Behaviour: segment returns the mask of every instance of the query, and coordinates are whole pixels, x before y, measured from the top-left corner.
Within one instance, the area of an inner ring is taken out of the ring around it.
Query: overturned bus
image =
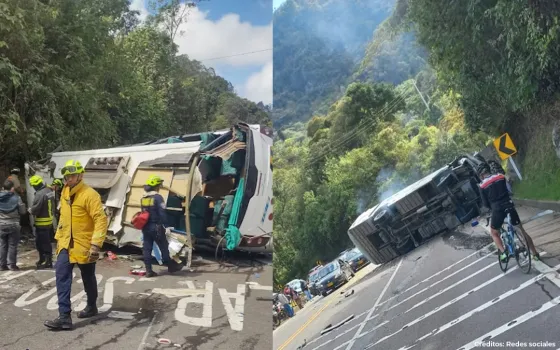
[[[60,176],[61,169],[68,159],[79,160],[85,168],[84,181],[100,193],[109,222],[106,242],[120,247],[126,245],[142,246],[141,232],[131,224],[132,217],[140,210],[140,200],[146,179],[153,173],[165,179],[160,193],[166,202],[168,225],[194,239],[194,249],[215,249],[219,246],[231,249],[259,252],[272,252],[273,207],[271,154],[272,142],[272,129],[266,126],[238,123],[228,130],[179,136],[128,146],[82,151],[70,151],[51,153],[47,159],[25,163],[28,202],[32,202],[34,190],[29,186],[29,177],[35,174],[42,176],[47,183]]]
[[[478,185],[479,179],[476,173],[476,167],[485,159],[480,156],[465,155],[457,158],[446,166],[434,172],[379,203],[361,214],[349,228],[348,233],[351,240],[357,248],[366,255],[369,260],[377,264],[385,263],[401,255],[405,254],[442,231],[454,229],[476,217],[480,214],[481,199]]]

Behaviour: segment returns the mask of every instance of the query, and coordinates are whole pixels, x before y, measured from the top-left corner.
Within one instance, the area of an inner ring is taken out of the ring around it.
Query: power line
[[[272,49],[267,49],[255,51],[248,52],[237,54],[226,56],[217,57],[204,59],[197,59],[197,61],[207,61],[220,59],[234,57],[247,55],[257,53],[269,51],[271,51],[274,49],[270,48]]]

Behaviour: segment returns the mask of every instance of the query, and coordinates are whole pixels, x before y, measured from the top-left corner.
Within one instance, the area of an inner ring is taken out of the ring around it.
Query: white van
[[[139,211],[144,182],[153,173],[165,179],[160,193],[167,202],[169,225],[182,232],[191,232],[195,239],[195,247],[212,249],[229,241],[233,249],[260,252],[272,252],[273,205],[271,155],[272,141],[272,129],[266,126],[238,123],[228,130],[171,137],[141,144],[114,148],[82,151],[70,151],[53,153],[45,160],[25,163],[25,172],[28,200],[32,201],[34,193],[27,180],[36,173],[50,184],[54,178],[61,178],[60,172],[66,161],[71,159],[80,161],[85,168],[84,181],[100,193],[109,221],[107,241],[117,246],[132,245],[141,247],[141,232],[132,226],[130,222],[134,214]]]

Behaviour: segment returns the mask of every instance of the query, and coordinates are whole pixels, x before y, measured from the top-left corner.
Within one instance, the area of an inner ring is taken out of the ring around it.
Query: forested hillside
[[[66,150],[102,147],[134,143],[161,137],[226,127],[233,122],[241,120],[253,123],[270,123],[269,108],[238,97],[230,83],[202,64],[185,56],[177,56],[177,49],[171,38],[172,33],[161,29],[160,23],[166,20],[172,11],[165,12],[143,24],[139,23],[138,13],[131,11],[127,0],[8,0],[0,3],[0,123],[3,127],[0,131],[0,166],[4,167],[19,164],[28,159],[41,157],[59,146]]]
[[[296,277],[303,277],[318,259],[328,261],[351,244],[347,234],[348,227],[361,212],[463,153],[471,153],[482,148],[493,138],[504,132],[510,132],[519,149],[517,160],[522,165],[523,181],[515,184],[516,196],[533,198],[560,199],[560,147],[554,148],[552,135],[560,145],[560,104],[557,100],[560,66],[560,3],[552,1],[533,2],[500,0],[485,2],[470,0],[457,2],[422,0],[398,0],[391,15],[378,26],[361,54],[349,55],[353,59],[359,57],[343,89],[334,74],[323,76],[323,91],[342,91],[341,95],[307,93],[305,75],[301,79],[299,92],[290,102],[301,111],[290,117],[280,133],[284,140],[275,143],[275,195],[277,202],[275,225],[275,283],[282,283]],[[295,60],[287,66],[293,72],[303,69]],[[327,67],[335,61],[315,61],[318,67]],[[301,44],[300,49],[292,48],[293,53],[304,52],[309,46]],[[359,28],[361,15],[350,22]],[[301,106],[300,101],[313,101],[308,106]],[[329,108],[316,109],[322,103]],[[275,22],[275,30],[282,30]]]

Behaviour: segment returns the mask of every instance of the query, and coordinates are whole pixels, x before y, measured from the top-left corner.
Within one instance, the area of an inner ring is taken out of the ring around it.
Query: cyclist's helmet
[[[14,168],[12,168],[10,172],[12,174],[18,174],[20,173],[20,169],[16,167]]]
[[[157,175],[151,175],[147,180],[145,184],[146,185],[151,187],[155,187],[160,185],[163,183],[163,179],[161,179],[161,177]]]
[[[490,168],[488,164],[484,162],[484,163],[479,164],[477,168],[477,174],[480,178],[483,174],[489,174],[490,172]]]

